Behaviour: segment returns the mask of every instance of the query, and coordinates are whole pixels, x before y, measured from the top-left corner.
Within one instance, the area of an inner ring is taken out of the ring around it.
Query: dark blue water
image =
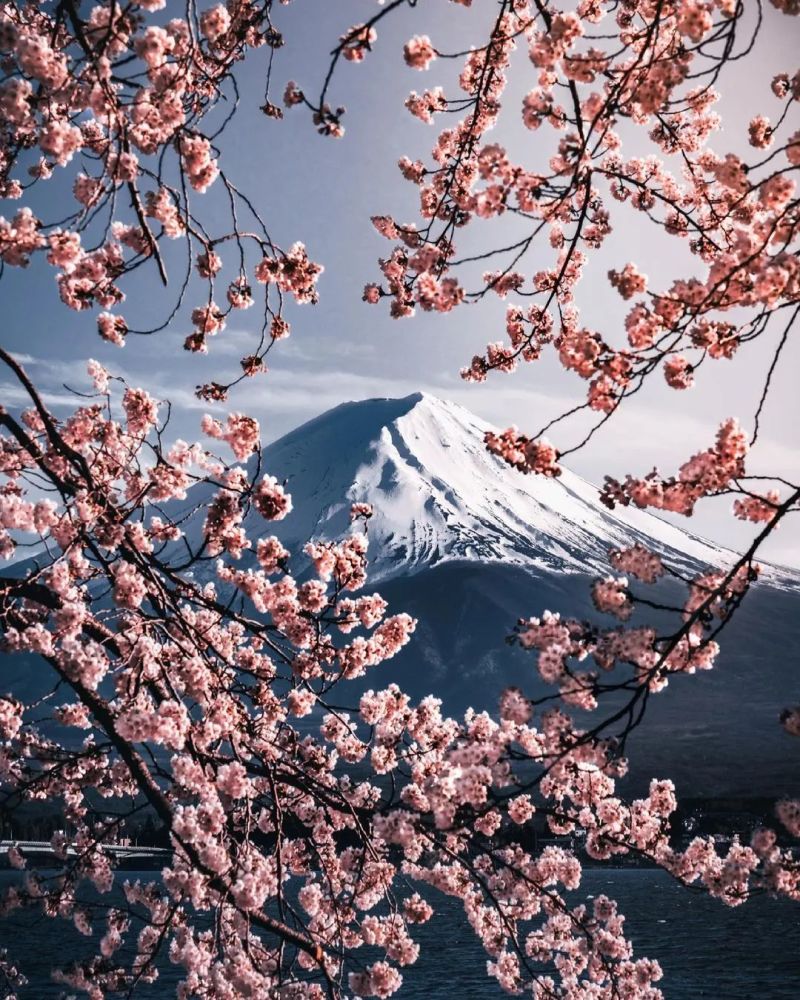
[[[585,871],[580,897],[606,894],[616,899],[627,918],[626,928],[637,953],[659,960],[666,973],[661,986],[668,1000],[797,1000],[800,996],[800,905],[763,897],[734,909],[680,887],[662,872],[642,869],[596,869]],[[438,914],[430,923],[413,931],[422,949],[418,964],[404,971],[405,984],[398,997],[413,1000],[486,1000],[507,996],[485,974],[486,957],[463,918],[459,906],[442,896],[433,901]],[[6,947],[21,966],[30,984],[19,993],[20,1000],[57,1000],[68,993],[48,978],[52,966],[87,954],[87,942],[67,922],[19,912],[0,924],[0,947]],[[145,1000],[167,1000],[174,997],[180,971],[166,964],[157,984],[140,990]],[[19,879],[17,872],[0,872],[0,888]],[[117,877],[135,879],[137,872],[120,872]],[[141,878],[152,878],[153,873],[141,873]]]

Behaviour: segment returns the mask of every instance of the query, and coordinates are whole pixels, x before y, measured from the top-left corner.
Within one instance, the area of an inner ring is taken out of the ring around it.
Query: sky
[[[289,110],[281,123],[261,114],[267,51],[253,52],[239,72],[240,108],[220,142],[222,164],[233,181],[254,200],[275,239],[284,247],[301,239],[312,258],[324,264],[318,306],[288,307],[294,333],[270,355],[270,373],[238,388],[225,408],[248,412],[259,418],[267,442],[342,401],[425,391],[459,402],[493,425],[532,431],[584,398],[585,383],[562,369],[551,352],[512,375],[496,375],[480,386],[462,382],[457,372],[490,341],[503,339],[506,302],[494,297],[444,316],[419,313],[411,320],[392,321],[383,305],[369,306],[360,301],[364,284],[379,277],[376,260],[392,246],[374,231],[369,216],[388,213],[405,222],[418,219],[416,189],[402,179],[395,164],[402,154],[427,159],[437,129],[414,120],[402,106],[410,90],[450,84],[460,64],[438,60],[426,75],[406,68],[402,58],[402,43],[413,34],[429,34],[438,49],[454,51],[478,42],[494,11],[494,3],[478,0],[470,10],[443,0],[422,0],[415,9],[403,9],[381,25],[374,51],[361,65],[341,64],[332,88],[333,103],[347,106],[343,139],[318,137],[304,109]],[[209,356],[192,356],[182,350],[192,306],[202,303],[202,292],[192,293],[169,329],[152,337],[131,338],[122,352],[97,338],[95,313],[70,313],[58,301],[53,269],[39,259],[25,271],[7,268],[0,284],[3,318],[0,340],[21,358],[56,409],[74,404],[64,385],[86,390],[85,363],[90,356],[172,404],[171,432],[188,439],[198,438],[200,417],[213,408],[193,398],[195,384],[230,377],[258,338],[256,309],[234,315],[237,322],[212,341]],[[570,456],[570,468],[590,480],[648,472],[655,464],[668,474],[695,451],[710,445],[720,420],[736,415],[749,429],[779,332],[777,327],[731,360],[706,364],[690,392],[676,393],[657,377],[610,422],[587,449]],[[606,271],[634,259],[658,288],[676,271],[684,278],[698,265],[683,246],[624,214],[603,249],[593,257],[576,295],[587,324],[618,342],[626,307],[607,282]],[[797,22],[766,6],[764,31],[749,62],[734,65],[720,81],[720,112],[730,125],[712,144],[721,152],[743,148],[748,120],[757,113],[776,114],[769,84],[774,72],[796,70]],[[375,0],[298,0],[277,14],[286,42],[275,58],[273,100],[278,99],[288,78],[315,92],[327,66],[327,53],[343,31],[375,12]],[[761,437],[747,469],[800,478],[798,443],[800,344],[790,337],[764,416]],[[172,308],[184,265],[178,246],[166,253],[173,286],[162,291],[152,270],[142,269],[127,280],[123,313],[131,326],[149,326]],[[541,134],[524,131],[515,110],[536,80],[523,50],[512,67],[504,119],[494,138],[507,144],[512,156],[531,164],[546,153]],[[686,528],[733,548],[745,544],[753,529],[728,515],[729,502],[702,503]],[[800,566],[800,527],[786,520],[764,554],[775,562]],[[43,215],[67,214],[68,186],[59,178],[35,190],[28,202]],[[223,225],[224,201],[214,189],[194,203],[204,218]],[[514,231],[514,219],[475,226],[477,238],[501,241]],[[20,400],[16,388],[0,374],[0,395],[9,406]],[[551,436],[564,449],[582,436],[579,426]],[[168,0],[167,15],[178,16],[184,6]],[[526,274],[542,267],[535,256],[525,262]],[[465,233],[461,252],[481,244]],[[6,217],[19,205],[0,205]]]

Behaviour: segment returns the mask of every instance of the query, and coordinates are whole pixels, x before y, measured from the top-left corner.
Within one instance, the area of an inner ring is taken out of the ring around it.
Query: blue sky
[[[403,10],[380,27],[376,50],[360,65],[342,64],[332,88],[333,103],[347,105],[345,138],[336,141],[318,136],[303,108],[288,112],[283,122],[268,121],[260,111],[267,51],[254,52],[240,73],[241,110],[221,140],[222,164],[233,181],[256,202],[274,237],[285,247],[300,239],[323,266],[319,305],[289,308],[294,334],[270,355],[270,373],[237,389],[228,407],[256,414],[268,441],[342,400],[403,395],[421,389],[458,401],[492,423],[532,430],[581,398],[585,384],[564,372],[551,355],[511,376],[498,375],[479,387],[461,382],[457,371],[489,341],[503,339],[505,303],[495,297],[444,316],[420,314],[411,320],[392,321],[384,307],[361,303],[363,284],[378,277],[376,258],[390,249],[369,223],[372,214],[393,214],[402,221],[416,220],[416,190],[401,178],[395,164],[401,155],[426,158],[437,131],[413,119],[402,106],[409,90],[451,83],[459,64],[437,61],[426,75],[405,68],[401,44],[413,33],[428,33],[439,48],[455,50],[477,41],[495,6],[480,0],[469,10],[442,0],[423,0],[415,10]],[[101,342],[95,333],[95,313],[70,313],[59,302],[52,268],[38,260],[27,271],[7,268],[3,278],[3,343],[28,358],[29,369],[57,407],[68,401],[62,382],[85,388],[84,361],[91,356],[173,403],[175,435],[198,437],[200,416],[211,408],[193,398],[194,385],[231,374],[257,337],[257,308],[237,315],[238,322],[212,341],[208,357],[192,357],[182,350],[192,306],[203,301],[199,287],[167,331],[151,338],[131,338],[122,352]],[[778,333],[777,327],[760,343],[743,349],[735,361],[707,364],[692,392],[676,394],[657,378],[569,465],[587,478],[648,472],[654,462],[669,472],[692,451],[711,443],[718,421],[733,414],[749,426]],[[658,288],[677,266],[684,277],[696,266],[685,248],[624,214],[578,289],[585,323],[618,340],[626,306],[607,285],[606,271],[635,259]],[[274,61],[275,100],[290,77],[313,91],[323,75],[327,52],[343,30],[374,13],[375,0],[299,0],[277,14],[287,42]],[[738,125],[713,141],[719,151],[742,149],[748,118],[775,110],[768,85],[773,72],[796,69],[796,23],[766,6],[766,28],[752,61],[723,75],[721,112]],[[796,382],[800,351],[796,338],[788,345],[765,416],[761,442],[753,456],[750,470],[800,477],[796,429],[800,415]],[[547,152],[548,135],[523,130],[516,110],[535,80],[524,52],[519,52],[505,101],[507,121],[496,134],[514,156],[532,163]],[[153,271],[142,270],[126,282],[127,300],[121,310],[132,326],[146,326],[170,309],[176,292],[159,288]],[[726,505],[702,504],[688,528],[727,544],[741,544],[752,532],[725,514]],[[68,188],[60,178],[42,186],[29,200],[35,210],[52,217],[68,211]],[[800,564],[800,531],[786,523],[768,550],[775,561]],[[195,200],[196,211],[222,226],[222,192],[215,190]],[[476,236],[499,241],[515,231],[513,219],[476,226]],[[167,263],[177,279],[184,265],[178,247],[170,247]],[[553,437],[566,448],[580,437],[578,428]],[[15,402],[13,387],[0,382],[3,399]],[[524,262],[527,274],[541,266],[536,257]],[[460,250],[480,245],[465,234]],[[184,6],[168,2],[167,14],[177,15]],[[0,214],[11,215],[17,204],[0,205]]]

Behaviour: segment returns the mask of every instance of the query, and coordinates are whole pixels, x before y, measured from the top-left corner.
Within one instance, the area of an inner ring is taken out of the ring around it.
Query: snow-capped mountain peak
[[[350,502],[371,502],[376,514],[370,523],[372,580],[410,573],[447,560],[499,561],[537,569],[581,573],[608,572],[607,549],[643,541],[682,567],[725,563],[731,554],[643,511],[626,509],[610,512],[600,504],[597,488],[566,470],[558,480],[522,475],[485,450],[483,439],[487,424],[459,405],[422,392],[399,399],[374,399],[341,404],[264,449],[263,464],[270,473],[286,480],[296,508],[280,533],[290,542],[300,543],[311,537],[335,537],[346,530]]]

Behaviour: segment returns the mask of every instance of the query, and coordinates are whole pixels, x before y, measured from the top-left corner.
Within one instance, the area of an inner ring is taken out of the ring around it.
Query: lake
[[[606,894],[618,900],[637,954],[658,959],[666,972],[661,986],[668,1000],[796,1000],[800,995],[800,905],[762,897],[735,909],[681,887],[659,870],[598,868],[585,870],[580,897]],[[397,998],[413,1000],[486,1000],[507,996],[485,973],[486,957],[463,918],[460,907],[444,897],[432,900],[439,914],[428,924],[413,931],[422,948],[418,964],[404,971],[405,983]],[[85,953],[87,943],[68,922],[20,912],[0,923],[0,947],[6,947],[23,969],[30,984],[18,993],[21,1000],[58,1000],[69,993],[48,978],[51,966]],[[174,997],[179,971],[167,963],[157,984],[140,990],[145,1000],[167,1000]],[[0,871],[0,888],[20,879],[17,872]],[[117,879],[152,878],[153,873],[118,872]]]

